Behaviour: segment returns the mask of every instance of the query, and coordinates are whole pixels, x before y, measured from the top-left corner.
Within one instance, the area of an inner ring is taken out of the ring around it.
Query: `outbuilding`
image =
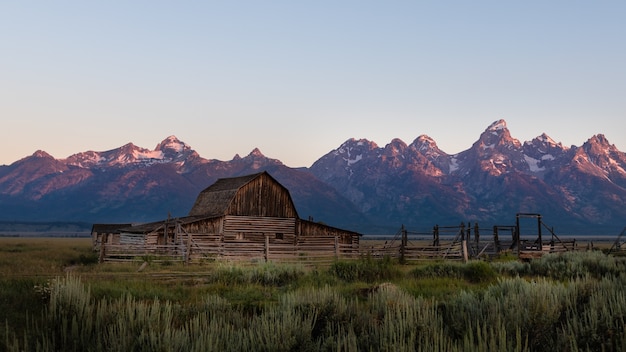
[[[321,262],[342,258],[358,256],[360,234],[354,232],[299,218],[296,208],[288,190],[265,171],[244,176],[220,179],[199,194],[188,216],[179,218],[169,218],[160,222],[114,228],[116,226],[94,225],[93,232],[94,248],[100,252],[100,261],[129,260],[181,260],[185,262],[207,260]],[[119,236],[114,241],[108,236]]]

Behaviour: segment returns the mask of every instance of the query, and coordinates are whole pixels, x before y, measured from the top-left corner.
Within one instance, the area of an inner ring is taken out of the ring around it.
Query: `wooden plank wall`
[[[244,216],[225,216],[224,220],[223,239],[223,249],[221,257],[226,260],[263,261],[269,260],[273,252],[271,246],[276,245],[277,254],[292,251],[292,256],[295,242],[295,218],[262,217]]]
[[[261,228],[263,233],[279,233],[295,235],[295,218],[262,217],[244,216],[225,216],[224,221],[224,234],[241,233],[258,233]]]
[[[298,215],[289,193],[284,187],[267,175],[263,174],[241,187],[234,196],[226,213],[232,215],[266,217],[282,217],[295,219]]]
[[[182,225],[174,237],[175,227],[167,229],[170,239],[167,244],[158,244],[158,238],[163,236],[162,229],[146,235],[124,234],[119,245],[106,245],[105,251],[101,255],[103,261],[124,261],[133,260],[138,261],[148,259],[155,261],[186,261],[219,260],[257,262],[267,261],[292,262],[307,264],[320,264],[329,263],[340,258],[357,258],[359,254],[359,236],[349,236],[335,229],[329,233],[316,233],[308,232],[309,236],[296,236],[296,218],[288,218],[237,216],[226,216],[219,219],[210,219]],[[318,229],[322,226],[313,226],[311,228]]]

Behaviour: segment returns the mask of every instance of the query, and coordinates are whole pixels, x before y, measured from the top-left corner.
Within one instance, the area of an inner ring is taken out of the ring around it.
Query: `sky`
[[[454,154],[469,148],[492,122],[504,118],[513,137],[525,142],[545,133],[560,143],[579,146],[595,134],[602,134],[621,151],[626,149],[626,1],[339,1],[139,1],[23,1],[0,2],[0,165],[8,165],[41,149],[60,159],[82,151],[108,151],[130,142],[150,150],[169,135],[175,135],[207,159],[231,160],[235,154],[245,156],[257,147],[266,155],[292,167],[308,166],[350,138],[367,139],[382,147],[396,137],[409,144],[423,133],[433,138],[445,153]]]

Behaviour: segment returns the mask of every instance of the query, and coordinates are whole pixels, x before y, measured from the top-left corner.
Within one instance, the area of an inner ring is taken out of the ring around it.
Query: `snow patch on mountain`
[[[146,151],[137,150],[133,151],[133,156],[135,160],[144,160],[149,159],[156,160],[160,160],[164,159],[164,156],[162,151]]]
[[[344,160],[346,160],[348,165],[352,165],[362,160],[363,158],[364,157],[360,154],[353,159],[349,159],[351,158],[345,159],[344,157]]]
[[[524,155],[524,158],[529,167],[530,171],[535,173],[545,171],[545,167],[540,167],[539,165],[542,161],[531,157],[527,155]]]
[[[450,173],[454,172],[458,170],[460,166],[459,167],[458,159],[455,157],[454,157],[450,159],[450,165],[449,167]]]

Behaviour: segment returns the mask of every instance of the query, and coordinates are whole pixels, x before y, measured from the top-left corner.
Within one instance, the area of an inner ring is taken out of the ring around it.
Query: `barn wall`
[[[196,221],[182,225],[182,227],[186,232],[191,233],[216,234],[218,234],[221,232],[221,228],[223,220],[223,217],[219,217],[217,218],[205,219]]]
[[[223,251],[223,237],[222,232],[224,217],[217,217],[219,218],[205,219],[182,225],[182,227],[186,233],[190,236],[192,242],[189,246],[190,250],[190,257],[193,259],[198,259],[215,258],[221,255]]]
[[[321,224],[308,221],[299,220],[297,225],[298,229],[298,235],[301,237],[333,237],[331,238],[338,237],[341,244],[359,244],[359,235],[353,232],[339,229],[331,227]]]
[[[295,230],[296,218],[261,217],[241,216],[226,216],[224,222],[224,234],[227,235],[239,233],[261,233],[272,234],[295,235]]]
[[[227,214],[243,216],[271,217],[288,218],[295,218],[298,216],[295,207],[287,190],[278,183],[266,175],[261,175],[246,184],[239,189],[227,210]]]
[[[269,255],[267,248],[270,244],[275,250],[271,255],[283,255],[287,252],[293,256],[296,242],[295,230],[296,218],[261,217],[241,216],[225,216],[223,230],[223,245],[222,258],[231,260],[252,259],[267,260]]]

